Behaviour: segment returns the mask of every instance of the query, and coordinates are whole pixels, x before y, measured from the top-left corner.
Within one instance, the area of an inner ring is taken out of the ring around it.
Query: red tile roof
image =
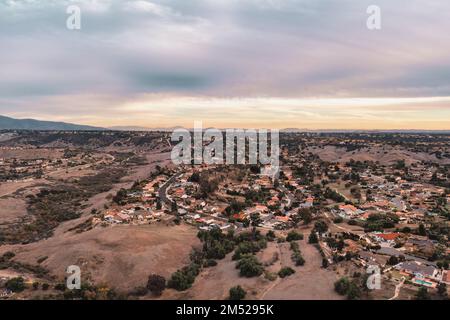
[[[377,236],[387,241],[391,240],[395,240],[397,238],[402,234],[398,233],[388,233],[386,234],[374,234]]]

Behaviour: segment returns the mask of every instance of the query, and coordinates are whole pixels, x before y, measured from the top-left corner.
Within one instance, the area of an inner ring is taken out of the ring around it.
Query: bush
[[[171,278],[168,282],[168,287],[179,291],[183,291],[189,289],[192,285],[195,279],[193,279],[188,275],[179,270],[172,274]]]
[[[244,256],[236,265],[236,269],[240,269],[240,276],[249,277],[253,277],[261,275],[264,271],[262,264],[258,261],[256,257],[252,255],[246,255],[248,256]]]
[[[143,286],[139,286],[132,290],[134,291],[130,292],[130,295],[135,296],[144,296],[148,293],[148,289],[147,288]]]
[[[205,261],[203,265],[203,267],[207,268],[209,267],[213,267],[217,265],[217,261],[213,259],[209,259]]]
[[[293,261],[294,261],[296,266],[303,266],[305,263],[305,261],[300,252],[294,252],[291,257]]]
[[[289,241],[303,240],[303,234],[297,233],[296,231],[293,231],[289,232],[286,238],[286,241],[291,242]]]
[[[15,277],[17,278],[12,278],[7,281],[5,287],[9,290],[13,291],[14,292],[21,292],[26,289],[25,288],[24,279],[21,277]]]
[[[324,233],[328,230],[328,226],[325,221],[316,221],[314,225],[314,230],[320,234]]]
[[[410,227],[403,227],[401,231],[401,232],[406,233],[411,233],[411,231],[412,231]]]
[[[274,231],[270,230],[271,231],[268,231],[266,235],[266,239],[269,241],[274,241],[276,239],[276,235],[275,235]]]
[[[304,258],[302,256],[298,243],[294,242],[291,242],[290,244],[290,248],[293,252],[291,259],[295,262],[296,266],[303,266],[305,262]]]
[[[267,247],[267,241],[264,239],[262,239],[256,242],[245,241],[240,243],[236,249],[234,254],[232,258],[234,260],[238,260],[244,255],[252,253],[256,253],[260,251],[262,249]]]
[[[420,287],[415,297],[417,301],[418,300],[430,300],[430,297],[427,288],[424,287]]]
[[[168,282],[168,287],[172,288],[179,291],[184,291],[191,287],[200,271],[200,266],[194,263],[190,263],[192,264],[179,270],[172,274],[171,278]]]
[[[332,221],[337,224],[339,223],[342,223],[343,222],[343,218],[341,217],[337,217]]]
[[[308,242],[309,244],[313,244],[318,243],[318,238],[315,232],[311,232],[310,236],[309,237]]]
[[[341,295],[346,295],[348,300],[353,300],[358,299],[361,295],[361,291],[358,285],[353,281],[351,281],[347,278],[344,277],[336,281],[334,286],[337,293]]]
[[[266,271],[264,274],[265,279],[269,280],[270,281],[275,281],[277,278],[277,274],[275,273]]]
[[[37,263],[40,264],[45,261],[48,257],[46,256],[42,257],[41,257],[37,259]]]
[[[334,287],[335,291],[339,294],[341,295],[345,295],[349,287],[350,283],[350,281],[346,278],[344,277],[335,282]]]
[[[366,232],[375,231],[383,231],[383,229],[388,228],[392,228],[396,225],[395,224],[399,222],[399,218],[394,214],[390,213],[384,214],[377,213],[374,213],[370,214],[364,226]]]
[[[361,295],[361,291],[359,287],[356,283],[352,282],[351,282],[350,286],[347,292],[347,299],[350,300],[355,300],[359,299]]]
[[[279,278],[284,278],[291,275],[295,273],[295,270],[289,267],[285,267],[281,269],[278,273],[278,275],[281,277]]]
[[[280,238],[277,238],[277,243],[282,243],[286,242],[286,239],[282,237],[278,237]]]
[[[390,265],[397,265],[399,263],[399,259],[395,256],[392,256],[388,259],[387,264]]]
[[[438,290],[438,294],[442,297],[447,298],[447,285],[445,283],[441,282],[438,286],[437,288]]]
[[[290,249],[295,252],[298,251],[296,252],[300,251],[299,246],[300,245],[296,242],[290,242]]]
[[[313,217],[310,209],[306,208],[303,208],[298,211],[299,218],[300,217],[303,221],[305,225],[307,225],[311,222]]]
[[[5,253],[4,253],[2,257],[5,260],[9,260],[13,258],[14,256],[15,258],[15,253],[14,253],[10,251],[9,251]]]
[[[240,300],[244,299],[246,295],[246,291],[240,286],[239,285],[231,288],[230,287],[229,294],[229,300]]]
[[[55,285],[54,288],[56,290],[61,291],[65,291],[66,287],[67,286],[63,283],[59,283]]]
[[[152,294],[156,296],[160,296],[165,289],[166,287],[166,279],[159,275],[154,274],[150,275],[147,283],[147,287],[146,287]]]
[[[330,199],[336,202],[343,202],[345,201],[345,197],[340,194],[334,190],[330,189],[331,188],[327,187],[324,193],[324,197],[328,199]]]

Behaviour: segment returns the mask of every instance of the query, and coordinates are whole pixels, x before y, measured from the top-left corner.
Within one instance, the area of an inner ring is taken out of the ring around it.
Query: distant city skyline
[[[398,129],[443,130],[450,129],[450,47],[449,22],[450,1],[441,0],[425,3],[419,0],[402,1],[274,0],[191,0],[116,1],[108,0],[50,1],[0,0],[0,62],[0,115],[52,121],[60,121],[105,127],[116,126],[138,126],[156,128],[179,126],[192,127],[195,121],[202,121],[205,127],[337,129]],[[81,30],[67,30],[66,25],[66,8],[73,3],[81,8]],[[382,12],[382,30],[367,30],[367,6],[377,4]]]

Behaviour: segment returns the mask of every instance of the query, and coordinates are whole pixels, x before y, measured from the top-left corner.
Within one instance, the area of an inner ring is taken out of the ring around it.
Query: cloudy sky
[[[205,126],[230,127],[376,129],[450,129],[450,0],[141,0],[137,1],[115,0],[0,0],[0,114],[20,118],[64,121],[102,126],[129,125],[153,127],[193,126],[194,121],[203,121]],[[366,26],[368,5],[378,5],[381,9],[381,30],[369,30]],[[68,5],[78,5],[81,9],[81,30],[66,29]]]

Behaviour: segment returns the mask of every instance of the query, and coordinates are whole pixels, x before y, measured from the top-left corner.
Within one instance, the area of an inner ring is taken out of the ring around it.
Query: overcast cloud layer
[[[0,114],[21,117],[71,121],[97,125],[142,125],[152,127],[189,124],[196,120],[203,120],[210,125],[272,126],[277,127],[289,126],[319,128],[429,128],[450,129],[450,0],[155,0],[151,1],[91,0],[69,1],[33,0],[1,0],[0,8]],[[80,5],[82,12],[82,29],[77,31],[66,30],[66,7],[71,4]],[[372,4],[380,5],[382,12],[382,30],[372,32],[366,28],[367,7]]]

